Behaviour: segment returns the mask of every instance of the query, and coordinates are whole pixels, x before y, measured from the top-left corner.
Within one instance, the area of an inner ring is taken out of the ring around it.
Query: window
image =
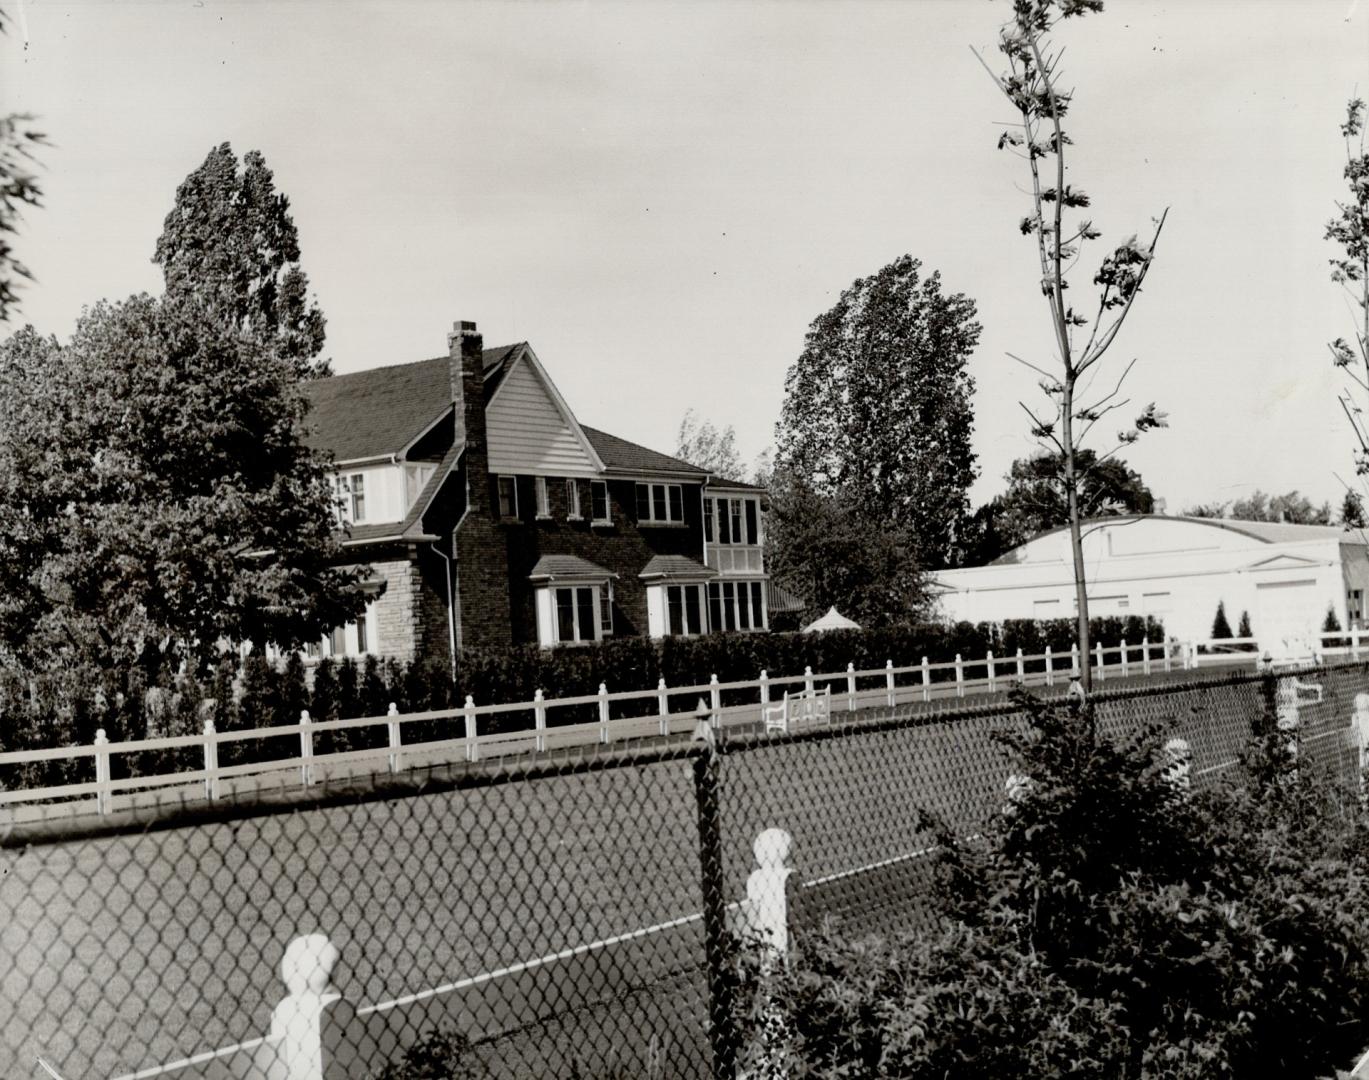
[[[757,500],[750,498],[707,498],[705,502],[705,540],[710,543],[754,546],[760,544],[759,529],[759,510]],[[717,536],[714,540],[715,524]]]
[[[569,477],[566,482],[567,490],[567,520],[581,520],[581,513],[579,491],[576,480]]]
[[[556,643],[590,642],[597,639],[596,596],[599,586],[576,586],[553,589],[555,609]]]
[[[366,616],[363,614],[358,616],[356,622],[357,652],[361,654],[368,653],[367,628]]]
[[[335,491],[340,504],[340,516],[343,522],[360,523],[366,521],[364,474],[352,474],[348,476],[339,476],[335,478]]]
[[[702,633],[702,606],[700,597],[701,585],[671,585],[666,587],[667,610],[668,616],[667,628],[669,634],[677,636],[688,635],[697,635]]]
[[[599,603],[600,607],[600,624],[601,636],[611,636],[613,632],[613,616],[612,612],[613,600],[613,587],[611,582],[606,581],[600,587]]]
[[[730,630],[761,630],[765,628],[765,615],[762,584],[758,582],[728,582],[711,582],[708,587],[710,627],[713,631]]]
[[[329,655],[336,656],[345,656],[347,652],[346,643],[346,630],[345,626],[340,626],[332,629],[329,639]]]
[[[605,523],[611,521],[608,487],[606,481],[592,480],[591,485],[591,504],[592,520],[599,523]]]
[[[550,518],[549,492],[547,478],[539,476],[535,478],[536,508],[536,516],[540,519]]]
[[[639,522],[656,523],[683,523],[683,497],[681,485],[674,484],[639,483],[636,486],[636,498],[637,518]]]
[[[1359,589],[1352,589],[1347,592],[1347,616],[1350,629],[1362,628],[1363,623],[1363,592]]]
[[[501,518],[518,518],[517,486],[515,477],[502,475],[497,477],[498,503],[498,513]]]

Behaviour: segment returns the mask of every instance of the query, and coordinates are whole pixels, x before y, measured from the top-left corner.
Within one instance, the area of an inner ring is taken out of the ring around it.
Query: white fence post
[[[815,695],[814,679],[811,666],[805,666],[804,677],[804,692],[807,697],[811,699]]]
[[[1151,664],[1150,645],[1148,635],[1143,638],[1142,648],[1143,652],[1142,664],[1143,668],[1143,674],[1148,677],[1152,672]]]
[[[473,696],[469,694],[465,698],[463,710],[464,732],[466,743],[466,760],[472,762],[479,760],[478,727]]]
[[[787,963],[790,943],[788,920],[790,879],[795,871],[786,865],[792,848],[792,839],[789,833],[780,828],[768,828],[759,833],[752,845],[758,867],[748,877],[746,885],[745,922],[766,950],[766,966],[774,962]]]
[[[715,731],[721,727],[721,694],[717,675],[715,673],[710,676],[710,707],[711,711],[710,724]]]
[[[1352,660],[1358,661],[1359,657],[1360,643],[1360,629],[1357,627],[1351,629],[1351,640]]]
[[[1125,638],[1121,639],[1121,673],[1124,678],[1129,675],[1129,649]]]
[[[219,799],[218,758],[218,746],[216,736],[216,729],[212,718],[206,718],[204,722],[203,733],[205,741],[203,750],[204,758],[204,768],[206,773],[205,786],[206,798],[212,801]]]
[[[535,745],[536,750],[540,752],[546,750],[546,734],[547,718],[543,692],[540,688],[535,691],[534,698],[534,711]]]
[[[669,703],[667,686],[664,677],[659,677],[657,690],[659,721],[659,735],[668,736],[670,732]]]
[[[390,702],[387,713],[388,744],[390,751],[388,758],[390,773],[394,774],[399,772],[401,767],[401,757],[400,750],[402,743],[401,723],[397,718],[399,714],[396,703]]]
[[[762,716],[762,721],[764,721],[766,714],[766,708],[770,702],[770,682],[767,670],[763,669],[760,673],[758,682],[759,690],[759,698]]]
[[[95,766],[97,789],[97,810],[100,815],[107,815],[111,809],[111,766],[108,748],[109,742],[105,729],[97,729],[94,740],[95,754]]]
[[[988,650],[986,656],[986,665],[988,684],[988,689],[991,694],[996,692],[996,668],[993,650]]]
[[[1096,643],[1095,656],[1096,654],[1096,664],[1098,671],[1098,677],[1100,682],[1105,680],[1104,651],[1101,640]]]
[[[856,684],[855,670],[853,662],[848,662],[847,673],[847,682],[848,712],[855,712]]]
[[[1358,752],[1357,761],[1361,803],[1366,800],[1366,769],[1369,769],[1369,693],[1357,693],[1354,699],[1354,708],[1351,719],[1351,729],[1354,735]]]
[[[1170,640],[1166,639],[1163,648],[1163,670],[1168,674],[1172,669],[1172,661],[1170,644]]]
[[[1076,679],[1080,678],[1081,673],[1079,648],[1077,641],[1071,644],[1071,678]]]
[[[609,723],[610,711],[606,683],[602,682],[599,685],[598,697],[599,723],[599,735],[601,744],[606,744],[610,742],[610,727]]]
[[[1054,686],[1054,660],[1051,646],[1047,642],[1044,652],[1046,679],[1046,686]]]
[[[887,658],[885,668],[885,678],[887,701],[887,705],[892,708],[896,702],[895,681],[892,660]]]
[[[311,721],[310,712],[306,709],[301,711],[300,722],[302,729],[300,733],[301,757],[303,761],[301,768],[301,782],[304,787],[308,787],[313,781],[312,759],[313,755],[313,734],[310,729]]]
[[[326,1059],[330,1056],[324,1045],[325,1013],[337,1011],[338,1018],[354,1019],[354,1011],[342,1001],[331,983],[331,976],[339,958],[338,950],[323,933],[315,933],[296,938],[286,947],[279,972],[288,992],[272,1011],[271,1034],[276,1042],[272,1048],[275,1066],[283,1080],[322,1080],[333,1072]],[[354,1056],[362,1060],[361,1047],[353,1047]]]
[[[1165,766],[1161,773],[1161,778],[1170,788],[1173,794],[1180,797],[1185,797],[1191,792],[1192,751],[1188,741],[1180,737],[1175,737],[1166,742],[1163,748]]]
[[[964,697],[964,675],[962,658],[960,653],[955,654],[955,667],[956,697]]]
[[[1019,683],[1025,682],[1025,669],[1023,651],[1020,645],[1016,651],[1016,677]]]

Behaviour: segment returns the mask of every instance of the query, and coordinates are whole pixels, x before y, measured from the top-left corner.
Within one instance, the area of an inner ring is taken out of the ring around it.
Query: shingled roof
[[[654,474],[667,473],[692,475],[701,480],[708,476],[708,471],[683,461],[581,424],[581,429],[608,469]]]
[[[418,362],[376,368],[309,381],[304,388],[311,406],[307,420],[309,445],[330,451],[338,462],[388,456],[401,450],[448,410],[451,403],[449,358],[444,356]],[[488,394],[503,376],[506,360],[521,346],[517,344],[483,350],[482,360]]]

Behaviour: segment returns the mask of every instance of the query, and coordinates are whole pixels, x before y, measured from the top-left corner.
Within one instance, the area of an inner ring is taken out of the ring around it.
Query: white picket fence
[[[207,719],[200,734],[111,743],[101,729],[92,745],[0,753],[0,785],[9,767],[49,761],[91,761],[92,779],[84,783],[0,790],[0,820],[49,815],[58,806],[70,812],[108,812],[170,798],[214,800],[269,785],[309,787],[328,780],[627,740],[692,735],[701,721],[715,728],[763,725],[767,709],[787,691],[809,697],[830,689],[833,709],[857,710],[1005,691],[1014,683],[1033,686],[1065,685],[1080,669],[1077,645],[1068,652],[995,656],[931,663],[924,656],[917,665],[858,670],[850,663],[844,671],[772,678],[763,670],[757,680],[720,682],[715,675],[705,684],[669,688],[662,679],[655,690],[612,692],[602,683],[597,694],[547,699],[539,689],[532,701],[477,705],[470,696],[459,709],[400,714],[392,703],[388,715],[316,722],[304,711],[298,724],[221,732]],[[1255,666],[1261,654],[1237,649],[1258,645],[1253,638],[1198,642],[1128,643],[1092,649],[1094,682],[1215,666]],[[114,778],[116,759],[136,753],[198,749],[203,766],[192,770]],[[298,756],[220,766],[220,747],[294,736],[300,741]],[[384,728],[385,746],[317,754],[315,741],[322,733]],[[1328,646],[1306,660],[1369,651],[1369,633],[1356,630],[1325,636]],[[405,726],[435,721],[450,726],[449,736],[418,742],[405,742]],[[553,724],[549,720],[557,711],[594,706],[597,717],[591,722]],[[723,705],[723,695],[755,697],[752,702]],[[512,730],[493,731],[498,717]]]

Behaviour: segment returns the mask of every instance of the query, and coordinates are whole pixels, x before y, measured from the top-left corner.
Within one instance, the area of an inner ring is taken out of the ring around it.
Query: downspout
[[[455,680],[457,670],[456,663],[456,650],[455,619],[452,584],[452,558],[443,553],[437,542],[433,542],[430,546],[435,553],[444,561],[446,572],[446,593],[448,612],[449,644],[449,654],[452,676]]]

